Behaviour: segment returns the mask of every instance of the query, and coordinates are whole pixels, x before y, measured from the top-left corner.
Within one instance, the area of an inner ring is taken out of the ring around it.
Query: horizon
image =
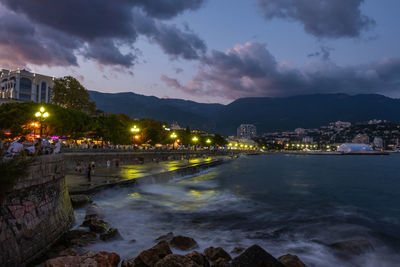
[[[73,21],[69,19],[71,10],[62,2],[44,1],[33,6],[26,0],[3,0],[0,4],[0,67],[8,69],[23,68],[46,75],[60,77],[69,75],[75,77],[89,90],[107,93],[128,92],[161,98],[182,99],[203,103],[229,104],[237,99],[253,97],[275,97],[329,93],[362,94],[378,94],[393,98],[400,98],[400,59],[398,49],[400,38],[396,32],[399,19],[396,13],[400,5],[396,0],[386,1],[382,4],[372,0],[301,2],[291,3],[286,1],[274,0],[234,1],[176,0],[156,5],[149,2],[115,3],[111,4],[107,1],[98,1],[94,4],[86,1],[69,1],[80,12]]]
[[[244,99],[261,98],[277,99],[280,98],[288,98],[306,96],[327,95],[336,95],[357,96],[362,96],[362,95],[366,96],[370,95],[371,96],[380,96],[395,100],[400,100],[400,96],[399,98],[394,97],[386,96],[382,94],[374,93],[360,93],[352,94],[339,92],[335,93],[320,93],[302,94],[286,96],[268,97],[259,97],[255,96],[251,97],[244,97],[236,99],[228,103],[216,103],[218,102],[212,103],[202,102],[189,99],[179,98],[166,98],[160,97],[153,95],[148,95],[136,93],[131,91],[111,92],[103,92],[95,90],[87,90],[90,92],[95,92],[103,94],[119,94],[130,93],[146,97],[155,97],[161,100],[178,100],[189,101],[201,104],[217,104],[225,106],[229,105],[238,100]]]

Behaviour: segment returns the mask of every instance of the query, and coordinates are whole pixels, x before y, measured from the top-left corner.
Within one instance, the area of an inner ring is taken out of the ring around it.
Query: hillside
[[[227,105],[215,104],[206,104],[178,99],[162,99],[152,96],[147,96],[130,93],[116,93],[112,94],[90,91],[91,98],[95,101],[99,109],[114,113],[125,113],[134,118],[140,118],[149,117],[169,123],[176,121],[183,127],[189,125],[193,128],[197,128],[229,135],[236,134],[236,128],[242,123],[251,123],[256,125],[259,133],[280,130],[291,130],[298,127],[309,128],[319,127],[338,120],[354,122],[364,121],[372,119],[383,119],[400,123],[400,100],[374,94],[356,95],[352,96],[344,94],[325,94],[305,95],[277,98],[245,98],[239,99]]]

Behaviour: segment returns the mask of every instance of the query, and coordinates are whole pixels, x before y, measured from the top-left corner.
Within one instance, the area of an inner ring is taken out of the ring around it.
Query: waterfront
[[[93,199],[109,223],[120,230],[123,240],[93,244],[88,249],[112,251],[119,253],[122,258],[134,257],[142,250],[153,246],[155,238],[170,231],[190,236],[196,239],[200,246],[200,251],[209,246],[220,246],[229,251],[237,246],[247,247],[255,243],[261,245],[275,257],[288,253],[296,254],[309,266],[395,266],[399,260],[400,242],[400,197],[398,193],[400,188],[398,163],[400,155],[366,157],[352,156],[345,157],[337,156],[326,157],[278,154],[253,157],[243,157],[196,175],[175,179],[163,184],[150,184],[124,188],[114,188],[98,193]],[[326,244],[365,237],[373,244],[375,251],[347,259],[339,258]],[[80,224],[85,214],[84,209],[75,210],[76,225]]]

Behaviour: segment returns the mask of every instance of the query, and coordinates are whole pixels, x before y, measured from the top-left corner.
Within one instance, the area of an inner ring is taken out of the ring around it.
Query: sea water
[[[209,246],[220,246],[229,252],[235,247],[247,247],[256,243],[276,257],[289,253],[296,255],[309,266],[400,266],[400,155],[380,156],[331,156],[274,154],[270,155],[242,157],[195,175],[177,178],[166,183],[109,189],[96,194],[93,199],[98,206],[105,220],[118,229],[124,240],[100,242],[90,246],[89,249],[117,252],[123,258],[133,258],[141,251],[154,245],[157,237],[169,232],[192,237],[199,243],[198,252]],[[332,243],[360,238],[367,239],[373,244],[375,250],[344,259],[327,245]],[[77,226],[84,218],[84,210],[76,210]]]

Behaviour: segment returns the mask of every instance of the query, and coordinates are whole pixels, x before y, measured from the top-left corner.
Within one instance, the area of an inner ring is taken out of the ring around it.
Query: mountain
[[[95,101],[99,109],[114,113],[125,113],[134,118],[143,118],[148,117],[170,123],[176,121],[183,127],[189,125],[193,128],[202,129],[213,132],[217,132],[228,135],[234,135],[238,126],[243,123],[255,124],[259,133],[271,131],[292,130],[299,127],[306,128],[316,128],[338,120],[353,122],[367,121],[373,119],[383,119],[400,123],[400,99],[395,99],[375,94],[348,95],[344,94],[324,94],[304,95],[276,98],[259,97],[255,98],[245,98],[239,99],[227,105],[215,104],[206,104],[178,99],[162,99],[152,96],[145,96],[132,93],[118,93],[112,94],[90,91],[91,98]]]

